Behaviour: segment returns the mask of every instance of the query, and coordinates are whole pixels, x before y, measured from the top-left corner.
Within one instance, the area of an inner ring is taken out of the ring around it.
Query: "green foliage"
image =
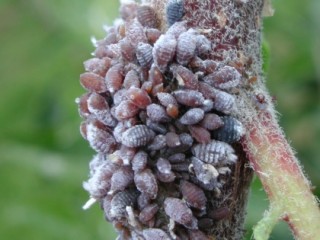
[[[0,129],[0,177],[1,183],[0,212],[0,239],[7,239],[92,239],[114,239],[115,235],[110,225],[106,224],[98,205],[93,206],[89,211],[82,211],[81,207],[88,197],[81,184],[88,176],[88,162],[93,153],[80,135],[78,129],[80,121],[74,100],[78,96],[84,93],[79,84],[79,75],[83,70],[82,62],[91,56],[89,54],[93,49],[88,37],[95,34],[99,38],[103,36],[102,24],[111,22],[117,16],[118,0],[104,1],[100,0],[88,1],[15,1],[0,1],[0,70],[1,74]],[[314,185],[319,187],[320,155],[319,145],[320,141],[319,72],[315,72],[320,63],[320,59],[316,53],[320,46],[313,30],[320,25],[318,14],[310,15],[311,4],[317,4],[315,0],[307,3],[302,1],[292,2],[275,1],[276,15],[265,20],[265,37],[271,47],[270,66],[266,75],[269,87],[278,100],[278,108],[282,115],[281,121],[299,156]],[[268,204],[260,183],[256,180],[253,184],[249,205],[249,213],[247,223],[247,239],[250,239],[252,226],[260,219]],[[273,239],[293,239],[283,224],[273,232]]]

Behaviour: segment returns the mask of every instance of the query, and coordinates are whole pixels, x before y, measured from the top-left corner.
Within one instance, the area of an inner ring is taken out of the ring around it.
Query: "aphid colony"
[[[206,235],[215,218],[212,201],[217,198],[224,181],[230,173],[230,166],[238,160],[231,144],[239,141],[243,134],[243,128],[240,122],[230,115],[235,107],[235,99],[231,92],[241,84],[241,74],[234,68],[210,59],[211,45],[210,41],[196,29],[188,29],[186,23],[181,20],[183,13],[183,1],[168,1],[167,13],[168,29],[164,32],[159,31],[155,11],[149,6],[132,2],[121,5],[120,11],[122,19],[107,30],[107,36],[103,39],[95,42],[94,57],[84,62],[86,72],[80,75],[80,83],[88,92],[77,99],[80,114],[84,121],[81,125],[81,133],[97,154],[90,163],[90,179],[84,183],[84,187],[89,193],[91,198],[83,208],[88,208],[94,201],[99,201],[104,211],[106,219],[114,224],[119,233],[119,239],[142,239],[149,240],[172,239],[207,239]]]

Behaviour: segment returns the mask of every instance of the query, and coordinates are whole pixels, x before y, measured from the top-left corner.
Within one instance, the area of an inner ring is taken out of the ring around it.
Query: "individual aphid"
[[[159,210],[159,206],[156,204],[151,204],[142,209],[142,210],[139,215],[139,220],[141,223],[146,224],[153,218],[158,211]]]
[[[147,228],[149,229],[144,229],[142,233],[145,240],[166,240],[170,239],[169,235],[161,229],[157,228]]]
[[[224,123],[220,116],[216,114],[212,113],[208,113],[207,115],[206,113],[203,119],[200,123],[201,126],[209,130],[214,130],[219,128],[223,126],[224,124]]]
[[[179,114],[179,109],[177,105],[169,104],[166,108],[166,112],[169,116],[173,118],[177,118]]]
[[[210,240],[210,238],[206,236],[207,235],[203,232],[199,230],[190,230],[188,231],[189,235],[189,239],[205,240]]]
[[[127,89],[130,89],[128,88],[132,87],[140,88],[140,82],[138,72],[137,74],[136,70],[130,70],[130,72],[129,70],[125,76],[123,83],[123,87]]]
[[[220,141],[212,140],[208,143],[206,144],[197,144],[193,146],[191,150],[192,150],[193,155],[198,158],[202,161],[206,163],[214,164],[220,162],[230,163],[234,163],[237,159],[237,157],[234,150],[230,144]]]
[[[170,26],[177,22],[181,20],[184,14],[184,1],[182,0],[170,0],[167,2],[166,9],[166,17],[168,26]]]
[[[160,123],[155,122],[148,118],[146,121],[146,125],[152,130],[157,133],[164,134],[166,134],[167,130],[166,126]]]
[[[161,92],[157,94],[157,97],[159,101],[161,104],[162,105],[166,107],[170,104],[175,105],[177,106],[178,104],[176,100],[170,93]]]
[[[129,147],[135,147],[144,146],[151,142],[155,136],[155,133],[145,125],[136,125],[126,130],[122,135],[122,144],[123,144]]]
[[[185,162],[186,158],[186,155],[182,153],[176,153],[168,157],[168,159],[171,163],[175,164],[173,163],[180,163]]]
[[[122,135],[125,130],[127,130],[127,128],[123,122],[118,122],[114,129],[113,130],[113,135],[116,141],[116,142],[121,143]]]
[[[171,172],[171,166],[170,162],[166,159],[160,157],[160,158],[157,159],[156,166],[159,172],[167,174]]]
[[[158,184],[156,178],[150,169],[146,169],[144,170],[139,172],[135,172],[134,177],[134,181],[137,188],[140,192],[145,194],[151,199],[155,199],[157,195],[158,191]]]
[[[80,75],[80,82],[83,87],[87,90],[91,92],[93,92],[102,93],[107,91],[107,87],[104,78],[97,74],[89,72],[87,72]]]
[[[165,212],[170,218],[176,222],[185,226],[188,228],[195,229],[197,228],[197,221],[193,216],[192,212],[185,202],[180,199],[177,198],[167,197],[164,202],[164,208]]]
[[[88,118],[90,115],[91,114],[88,108],[88,104],[87,102],[90,95],[90,93],[87,93],[83,95],[75,100],[76,104],[78,104],[78,108],[79,114],[82,118]]]
[[[194,56],[197,44],[196,46],[196,36],[195,32],[189,30],[189,31],[183,33],[178,37],[176,55],[176,59],[179,64],[183,65],[187,65]]]
[[[195,90],[199,89],[198,88],[198,78],[192,71],[187,68],[176,64],[171,66],[171,71],[172,71],[174,76],[177,80],[179,86],[185,88]]]
[[[148,154],[145,152],[141,150],[136,153],[131,162],[132,168],[132,169],[134,172],[138,172],[144,170],[146,168],[148,159]]]
[[[128,89],[127,94],[127,98],[131,100],[133,104],[134,104],[141,109],[145,109],[148,105],[150,105],[152,101],[147,92],[139,88],[133,87],[132,87]]]
[[[136,204],[138,195],[139,194],[138,191],[129,189],[131,190],[127,190],[119,192],[115,194],[111,201],[110,212],[111,217],[116,219],[120,219],[126,216],[126,207],[129,206],[133,206]]]
[[[167,115],[166,111],[161,105],[155,104],[154,103],[149,105],[148,104],[147,109],[146,107],[148,117],[153,121],[158,122],[169,122],[171,118]]]
[[[119,43],[121,54],[123,59],[130,62],[135,60],[135,47],[130,43],[129,39],[125,38],[119,41]]]
[[[208,56],[212,50],[211,41],[204,36],[205,35],[197,35],[196,38],[196,51],[198,56],[202,58],[204,58],[208,57]]]
[[[210,132],[206,129],[200,126],[199,126],[193,125],[195,126],[188,126],[188,128],[193,138],[197,140],[197,142],[202,143],[206,143],[210,142],[211,138]]]
[[[155,151],[163,149],[166,145],[166,139],[164,135],[160,134],[156,136],[153,140],[148,146],[148,150],[153,151]]]
[[[230,216],[231,212],[229,208],[227,207],[220,207],[214,210],[209,211],[208,213],[208,217],[209,217],[215,221],[218,221],[226,218]]]
[[[178,39],[178,38],[182,33],[187,31],[187,22],[185,21],[180,21],[175,23],[167,30],[166,35],[170,35],[177,39]]]
[[[142,67],[150,67],[152,63],[153,59],[152,52],[153,47],[150,44],[146,43],[139,43],[136,49],[136,56],[139,63]]]
[[[90,196],[96,199],[100,199],[105,196],[106,196],[110,188],[111,184],[110,180],[112,176],[113,173],[119,169],[119,165],[113,163],[109,161],[105,161],[105,162],[97,167],[94,172],[92,176],[85,182],[83,184],[84,189],[88,191],[90,194]]]
[[[120,149],[117,152],[117,154],[121,159],[124,165],[129,165],[129,164],[135,155],[136,153],[136,149],[134,148],[128,147],[124,145],[121,145]]]
[[[121,120],[128,119],[133,117],[139,112],[139,108],[132,102],[128,100],[124,100],[126,101],[122,101],[119,105],[115,107],[115,115],[114,115],[119,121]]]
[[[116,146],[116,142],[113,136],[107,131],[103,128],[102,124],[96,121],[91,121],[87,123],[86,130],[86,137],[90,145],[95,151],[104,153],[108,153],[112,152],[115,148]]]
[[[241,76],[241,75],[235,68],[228,66],[224,66],[216,71],[204,77],[203,81],[214,87],[219,89],[226,90],[236,87],[240,84]]]
[[[113,93],[118,90],[122,87],[123,79],[124,79],[123,72],[123,65],[121,64],[116,64],[110,68],[106,74],[105,78],[105,82],[107,87],[107,90],[111,93]]]
[[[204,118],[204,111],[200,108],[191,108],[191,109],[186,112],[186,113],[182,115],[180,119],[179,119],[182,124],[189,125],[197,124],[199,122]]]
[[[192,183],[188,182],[189,181],[182,180],[180,183],[180,192],[182,193],[183,197],[188,204],[188,205],[197,209],[204,210],[206,207],[207,199],[202,189]]]
[[[145,44],[147,41],[147,39],[142,25],[135,19],[134,20],[127,22],[126,23],[126,36],[130,42],[134,47],[137,47],[140,42],[144,42]]]
[[[215,94],[214,106],[213,106],[216,110],[226,114],[229,114],[234,110],[235,106],[235,101],[236,101],[234,96],[230,94],[223,91],[217,90],[216,89]]]
[[[130,2],[123,4],[120,5],[120,15],[123,20],[128,21],[135,18],[136,16],[138,5],[136,2],[130,1],[132,2]]]
[[[153,45],[158,39],[162,33],[161,32],[161,31],[155,28],[148,28],[144,31],[146,32],[146,36],[148,40],[149,43]]]
[[[195,157],[193,157],[191,158],[193,170],[196,176],[199,181],[205,184],[209,184],[213,182],[216,182],[217,177],[219,176],[219,172],[217,170],[213,165],[204,163],[199,159]]]
[[[217,140],[229,143],[233,143],[239,141],[244,134],[245,132],[244,128],[241,122],[235,118],[230,116],[224,116],[223,118],[222,116],[223,126],[213,131],[213,137]]]
[[[138,7],[137,12],[137,17],[138,21],[142,24],[142,26],[150,28],[156,28],[158,24],[155,11],[154,10],[151,6],[143,5],[142,5]]]
[[[174,56],[175,55],[177,42],[175,38],[174,38],[169,35],[161,35],[154,45],[153,50],[153,57],[155,65],[159,68],[160,71],[164,72],[166,69],[168,65],[172,60]]]
[[[116,126],[117,122],[115,118],[111,115],[108,104],[104,97],[96,93],[92,93],[88,99],[88,108],[91,113],[95,115],[96,119],[100,121],[106,125],[112,127]]]
[[[127,166],[122,166],[121,168],[114,172],[114,173],[111,178],[111,183],[110,192],[109,190],[108,194],[114,194],[114,192],[121,191],[125,190],[133,181],[134,175],[132,170],[131,167]]]
[[[184,105],[192,107],[196,107],[202,105],[204,101],[205,100],[203,96],[200,92],[193,90],[177,90],[173,92],[173,95],[179,103]]]
[[[111,64],[111,59],[109,58],[105,58],[101,59],[97,58],[92,58],[87,60],[83,62],[85,70],[85,71],[94,73],[104,77],[108,69],[110,68]]]
[[[181,141],[180,140],[179,135],[173,132],[168,132],[165,137],[166,137],[166,142],[167,146],[173,148],[173,147],[177,147],[181,145]]]

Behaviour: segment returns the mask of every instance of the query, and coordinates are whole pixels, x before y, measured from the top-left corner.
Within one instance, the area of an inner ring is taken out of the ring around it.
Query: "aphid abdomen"
[[[204,101],[205,100],[203,96],[200,92],[193,90],[178,90],[173,92],[173,95],[179,103],[190,107],[194,107],[201,106]]]
[[[161,35],[154,45],[153,50],[153,56],[154,62],[157,67],[159,67],[160,71],[164,72],[166,69],[168,65],[172,60],[175,55],[177,42],[174,38],[169,35]]]
[[[108,153],[112,152],[115,148],[116,146],[116,142],[113,136],[108,132],[101,127],[100,124],[95,121],[91,122],[88,122],[86,128],[86,133],[87,131],[86,137],[90,145],[95,151],[104,153]]]
[[[115,194],[111,201],[110,212],[111,217],[116,219],[120,219],[126,216],[126,207],[129,206],[133,206],[135,205],[137,201],[138,193],[136,190],[124,190],[126,191],[122,191]]]
[[[139,43],[136,50],[136,56],[139,63],[142,67],[150,67],[153,61],[153,57],[152,52],[153,48],[150,44],[146,43]]]
[[[198,144],[193,146],[192,148],[192,152],[194,156],[198,158],[202,161],[206,163],[210,163],[213,164],[217,163],[221,161],[228,162],[232,162],[236,161],[237,157],[234,153],[234,149],[227,143],[213,140],[210,140],[212,141],[206,144]]]
[[[176,58],[178,63],[182,65],[187,65],[194,56],[195,55],[196,45],[196,36],[194,32],[191,32],[189,29],[189,31],[182,33],[179,37],[177,43],[177,49]]]
[[[94,73],[87,72],[80,75],[80,82],[82,86],[86,89],[91,92],[103,93],[103,92],[107,91],[107,87],[104,80],[101,76]]]
[[[122,87],[123,79],[124,79],[123,72],[123,68],[122,64],[116,64],[110,68],[106,74],[105,80],[107,88],[110,93],[113,93],[120,89]]]
[[[147,224],[154,216],[158,211],[159,210],[159,206],[156,204],[151,204],[147,206],[140,212],[139,217],[139,221],[144,224]]]
[[[137,147],[144,146],[150,142],[155,136],[155,133],[145,125],[137,125],[135,126],[134,126],[125,131],[122,136],[122,144],[123,144],[129,147]]]
[[[224,116],[223,118],[222,116],[223,126],[217,129],[213,132],[213,137],[217,140],[229,143],[233,143],[239,141],[244,134],[244,128],[240,121],[239,121],[233,117],[228,116]]]
[[[169,0],[166,7],[166,17],[168,26],[170,26],[179,21],[180,21],[184,14],[184,4],[183,0]]]
[[[197,90],[198,88],[198,79],[196,75],[191,71],[187,68],[180,65],[173,65],[172,64],[171,69],[174,75],[178,82],[178,85],[184,88],[190,89],[193,90]]]
[[[196,124],[202,120],[204,116],[204,111],[200,108],[192,108],[186,112],[180,119],[181,124],[190,125]]]
[[[152,7],[146,5],[142,5],[137,8],[137,18],[139,22],[140,22],[142,26],[150,28],[156,28],[158,24],[155,11],[154,10]]]
[[[111,178],[111,186],[109,194],[113,194],[113,193],[118,191],[122,191],[132,183],[133,183],[133,179],[134,175],[133,172],[129,166],[124,166],[122,167],[116,171],[114,173]]]

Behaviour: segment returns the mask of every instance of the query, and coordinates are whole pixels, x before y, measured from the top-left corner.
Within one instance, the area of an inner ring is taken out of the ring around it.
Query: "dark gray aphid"
[[[223,126],[213,131],[213,137],[217,140],[229,143],[233,143],[239,141],[244,134],[244,128],[240,121],[239,121],[233,117],[228,116],[224,116],[223,118],[222,116]]]
[[[138,191],[134,190],[124,190],[126,191],[117,192],[119,193],[115,194],[113,198],[112,198],[110,210],[110,215],[112,218],[119,219],[126,216],[126,207],[129,206],[133,206],[136,204],[138,195],[139,195]]]
[[[182,0],[169,0],[166,7],[166,14],[167,22],[168,26],[170,26],[177,22],[181,20],[184,14],[184,1]]]
[[[181,153],[178,153],[174,154],[168,157],[168,160],[172,163],[180,163],[185,162],[186,158],[185,154]]]
[[[144,146],[148,144],[155,136],[155,133],[145,125],[137,125],[130,128],[124,132],[121,139],[123,144],[129,147],[135,147]]]
[[[234,163],[237,159],[237,155],[236,157],[235,152],[231,145],[227,143],[219,141],[213,140],[206,144],[197,144],[193,146],[191,150],[192,150],[193,155],[198,158],[202,161],[206,163],[215,164],[219,162],[232,163]]]
[[[150,67],[152,63],[153,59],[152,52],[153,47],[150,44],[146,43],[139,43],[136,49],[136,56],[139,63],[142,67]]]

